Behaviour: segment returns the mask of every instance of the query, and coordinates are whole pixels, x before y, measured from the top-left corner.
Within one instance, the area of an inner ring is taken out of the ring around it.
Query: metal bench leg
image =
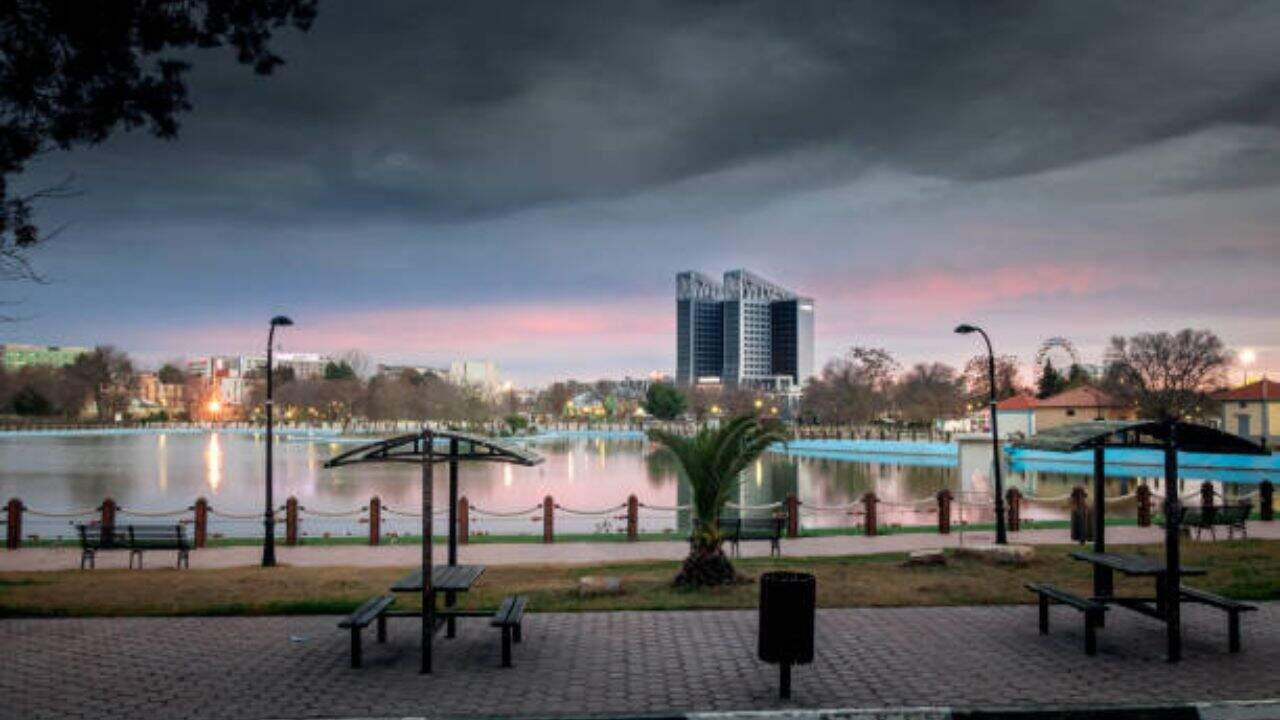
[[[516,624],[513,629],[513,642],[518,644],[522,642],[522,624]]]
[[[357,669],[362,667],[362,653],[361,628],[353,626],[351,630],[351,667]]]
[[[1049,601],[1047,595],[1039,594],[1039,630],[1040,634],[1045,635],[1049,633]]]
[[[1097,615],[1096,611],[1085,611],[1085,654],[1091,656],[1096,655],[1097,649],[1097,635],[1096,631],[1097,625]]]
[[[386,615],[379,615],[377,618],[377,643],[386,643],[387,639],[386,620]]]
[[[512,653],[511,646],[512,634],[510,626],[502,626],[502,667],[512,667]]]
[[[1239,612],[1231,609],[1228,613],[1229,645],[1229,652],[1234,653],[1240,652],[1241,646]]]
[[[189,555],[187,551],[179,551],[177,562],[177,568],[181,570],[184,566],[189,570]]]

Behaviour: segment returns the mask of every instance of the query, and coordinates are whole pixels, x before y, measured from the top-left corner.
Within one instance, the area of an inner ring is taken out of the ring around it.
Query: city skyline
[[[905,364],[934,359],[960,366],[976,349],[949,332],[957,322],[975,322],[991,331],[998,351],[1029,359],[1047,335],[1069,336],[1090,362],[1097,362],[1109,336],[1193,326],[1214,329],[1231,347],[1256,349],[1255,370],[1280,370],[1280,298],[1269,292],[1280,257],[1279,132],[1272,50],[1278,19],[1265,4],[1223,3],[1134,8],[1083,3],[1019,8],[935,6],[897,15],[884,6],[830,5],[779,13],[764,4],[735,7],[571,7],[522,12],[416,6],[328,6],[307,35],[282,34],[276,44],[286,63],[268,80],[247,79],[229,56],[196,55],[190,77],[191,111],[174,143],[123,132],[94,147],[44,155],[13,182],[24,193],[73,176],[77,195],[38,204],[41,225],[67,228],[32,256],[48,285],[5,283],[0,295],[25,322],[0,325],[0,339],[81,345],[109,342],[149,359],[254,349],[263,344],[267,318],[284,312],[299,322],[280,339],[285,348],[333,353],[356,347],[386,363],[440,363],[455,357],[493,357],[521,384],[675,370],[669,277],[686,267],[751,267],[789,287],[802,287],[823,306],[815,328],[815,368],[851,345],[886,346]],[[414,47],[407,56],[378,52],[386,46]],[[502,39],[540,37],[515,48]]]

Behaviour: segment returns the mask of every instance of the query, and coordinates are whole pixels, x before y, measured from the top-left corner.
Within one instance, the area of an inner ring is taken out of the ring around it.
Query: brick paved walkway
[[[528,616],[524,644],[516,647],[514,669],[498,668],[498,635],[482,621],[463,622],[457,640],[440,640],[435,676],[418,676],[414,620],[392,621],[389,644],[366,643],[366,668],[347,669],[347,637],[330,617],[19,620],[0,620],[0,717],[30,720],[53,718],[218,718],[237,719],[418,715],[455,716],[769,708],[784,706],[776,697],[776,671],[754,660],[755,616],[751,611],[536,614]],[[1163,661],[1161,625],[1130,612],[1115,611],[1101,635],[1099,656],[1085,658],[1078,614],[1056,609],[1054,634],[1039,637],[1032,606],[820,610],[816,663],[796,670],[795,706],[1024,705],[1035,703],[1161,702],[1280,697],[1280,603],[1271,603],[1245,620],[1245,653],[1227,654],[1224,617],[1197,607],[1186,608],[1186,661],[1173,667]]]

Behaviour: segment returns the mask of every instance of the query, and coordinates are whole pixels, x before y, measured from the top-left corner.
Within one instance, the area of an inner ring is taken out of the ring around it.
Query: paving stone
[[[348,636],[331,617],[61,619],[0,620],[0,719],[38,720],[84,716],[100,719],[200,717],[212,720],[261,720],[281,718],[493,716],[811,708],[1125,704],[1267,699],[1280,695],[1280,603],[1267,603],[1244,620],[1244,653],[1228,654],[1223,614],[1184,605],[1185,661],[1174,666],[1164,662],[1162,625],[1133,613],[1114,611],[1099,636],[1099,655],[1086,658],[1078,613],[1055,611],[1053,634],[1040,637],[1033,606],[819,610],[815,662],[795,668],[793,701],[777,699],[777,669],[755,660],[756,617],[753,611],[637,612],[526,615],[525,641],[514,648],[515,668],[499,668],[499,636],[485,621],[460,622],[457,639],[438,638],[435,675],[417,674],[417,621],[392,618],[386,645],[366,633],[364,670],[348,668]]]

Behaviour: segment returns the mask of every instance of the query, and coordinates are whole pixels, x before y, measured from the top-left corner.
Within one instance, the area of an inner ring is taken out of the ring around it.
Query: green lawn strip
[[[817,575],[820,607],[885,607],[1029,603],[1034,598],[1022,586],[1029,581],[1047,581],[1087,595],[1091,579],[1089,566],[1066,556],[1079,545],[1037,546],[1035,557],[1025,566],[997,565],[984,560],[950,555],[944,567],[905,567],[903,553],[857,556],[742,559],[734,564],[747,580],[739,585],[707,590],[683,590],[670,585],[680,563],[668,561],[602,563],[586,566],[552,565],[492,566],[472,591],[459,596],[461,608],[493,609],[507,594],[527,595],[532,611],[552,612],[750,608],[757,604],[759,575],[772,569],[810,572]],[[383,593],[407,568],[285,567],[268,569],[254,567],[211,570],[118,570],[0,573],[0,616],[266,615],[337,614],[347,612],[369,597]],[[1209,575],[1191,580],[1196,587],[1244,600],[1280,600],[1280,541],[1186,542],[1183,561],[1209,569]],[[615,575],[623,578],[624,595],[578,597],[578,579],[585,575]],[[1117,578],[1121,594],[1150,595],[1150,579]],[[1160,555],[1159,544],[1110,549]],[[415,597],[401,596],[397,607],[414,607]]]

